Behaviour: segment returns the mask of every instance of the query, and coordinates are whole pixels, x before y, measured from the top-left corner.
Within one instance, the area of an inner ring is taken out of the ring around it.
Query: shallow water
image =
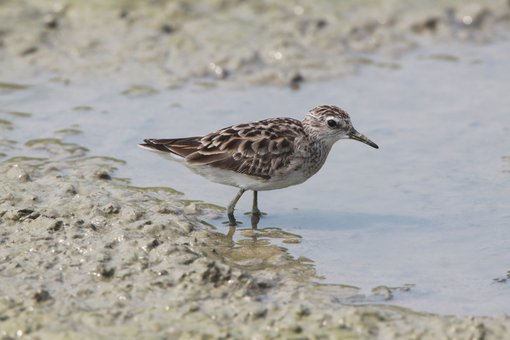
[[[295,257],[304,256],[314,260],[321,283],[335,283],[357,286],[365,297],[356,302],[385,302],[384,297],[372,294],[371,289],[379,286],[398,287],[413,285],[410,291],[395,293],[388,303],[425,311],[453,314],[497,315],[509,312],[510,282],[494,282],[495,278],[505,278],[510,267],[510,160],[503,158],[510,155],[510,85],[508,81],[510,41],[483,46],[453,44],[418,50],[398,61],[399,69],[376,67],[378,60],[359,74],[330,82],[307,84],[299,91],[266,87],[242,89],[198,83],[183,89],[154,89],[140,86],[127,89],[113,80],[107,83],[67,84],[60,79],[20,79],[19,83],[30,87],[3,86],[0,90],[1,132],[7,139],[24,143],[34,139],[60,137],[88,148],[91,153],[115,157],[129,161],[117,174],[132,179],[134,185],[168,186],[186,193],[187,198],[225,205],[234,196],[236,189],[207,182],[184,168],[135,147],[145,137],[175,137],[203,134],[230,124],[276,116],[302,117],[309,108],[326,103],[337,104],[351,113],[354,126],[380,146],[379,151],[353,141],[341,141],[334,147],[324,168],[304,185],[259,194],[259,207],[269,214],[260,221],[259,228],[276,227],[303,236],[299,244],[283,244]],[[249,218],[241,214],[250,208],[251,199],[248,195],[239,202],[237,216],[249,227]],[[227,233],[221,219],[209,221]],[[17,150],[8,148],[0,152],[17,157]],[[18,115],[11,112],[29,113],[33,115]]]

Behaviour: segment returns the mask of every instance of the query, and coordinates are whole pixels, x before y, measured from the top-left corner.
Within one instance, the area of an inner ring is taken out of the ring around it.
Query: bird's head
[[[354,129],[349,116],[345,111],[336,106],[330,105],[321,105],[310,110],[303,121],[303,126],[311,136],[325,141],[327,144],[332,145],[337,141],[341,139],[353,139],[359,141],[375,148],[379,147],[365,136]]]

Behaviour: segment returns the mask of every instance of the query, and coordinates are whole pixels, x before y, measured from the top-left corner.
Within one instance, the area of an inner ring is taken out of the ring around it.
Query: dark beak
[[[377,149],[379,148],[377,144],[376,144],[370,140],[364,135],[353,129],[349,134],[349,139],[357,140],[370,146]]]

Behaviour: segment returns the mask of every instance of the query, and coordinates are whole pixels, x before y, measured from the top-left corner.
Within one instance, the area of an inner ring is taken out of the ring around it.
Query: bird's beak
[[[366,144],[372,147],[377,149],[379,148],[378,145],[373,142],[364,135],[353,129],[349,134],[348,137],[350,139],[356,140]]]

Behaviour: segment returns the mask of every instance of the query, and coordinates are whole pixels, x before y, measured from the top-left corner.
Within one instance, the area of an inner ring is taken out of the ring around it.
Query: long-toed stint
[[[279,189],[302,183],[311,177],[323,166],[334,143],[341,139],[353,139],[378,149],[376,144],[353,128],[349,115],[343,110],[333,105],[321,105],[310,110],[302,121],[291,118],[273,118],[227,127],[203,136],[169,139],[145,139],[141,147],[181,161],[194,172],[214,182],[238,187],[239,191],[227,208],[230,224],[235,226],[234,209],[236,204],[246,190],[253,190],[252,216],[260,216],[258,205],[258,191]]]

